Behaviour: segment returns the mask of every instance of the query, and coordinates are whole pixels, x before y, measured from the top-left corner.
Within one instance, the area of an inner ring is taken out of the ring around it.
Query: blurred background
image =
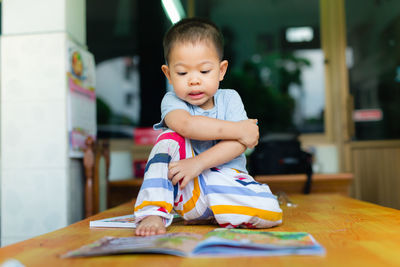
[[[302,133],[324,133],[325,89],[323,55],[320,39],[319,0],[303,1],[253,1],[248,4],[238,1],[181,1],[181,17],[196,16],[211,18],[222,30],[225,38],[225,57],[229,62],[229,71],[220,87],[237,89],[242,97],[250,117],[259,119],[262,133],[275,132],[298,131]],[[151,126],[160,119],[160,112],[157,106],[167,88],[165,77],[161,74],[160,67],[163,63],[162,44],[162,36],[172,23],[160,1],[141,1],[121,0],[112,2],[88,0],[87,5],[87,42],[89,49],[95,55],[97,67],[98,123],[99,137],[128,137],[124,133],[128,126]],[[291,7],[303,11],[294,13],[290,11]]]
[[[211,18],[222,30],[225,37],[225,58],[229,60],[229,71],[220,87],[237,89],[243,98],[249,117],[259,118],[262,133],[278,132],[325,133],[327,85],[325,80],[324,51],[321,45],[321,9],[319,0],[300,1],[296,0],[253,0],[249,3],[233,0],[176,1],[182,8],[181,17],[196,16]],[[163,63],[162,44],[163,33],[173,24],[160,1],[119,0],[114,1],[87,0],[87,44],[90,51],[95,55],[97,78],[96,88],[98,96],[97,115],[99,137],[129,137],[132,133],[127,126],[150,126],[159,120],[160,113],[157,105],[165,92],[167,85],[159,67]],[[346,23],[346,62],[349,78],[349,93],[354,99],[352,104],[356,110],[378,109],[383,115],[375,121],[355,121],[355,130],[350,137],[354,140],[396,139],[400,137],[400,127],[394,120],[400,112],[398,83],[398,33],[399,21],[398,2],[391,0],[347,0],[345,4],[345,21],[337,23]]]

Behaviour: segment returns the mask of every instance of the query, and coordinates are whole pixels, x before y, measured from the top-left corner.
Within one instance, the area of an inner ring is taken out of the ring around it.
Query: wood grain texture
[[[328,253],[324,256],[294,256],[242,258],[208,258],[194,259],[163,255],[126,255],[71,259],[62,259],[58,256],[83,245],[90,243],[104,236],[134,236],[134,229],[89,229],[89,220],[97,219],[127,214],[132,212],[134,203],[128,203],[104,212],[62,229],[0,249],[0,263],[7,259],[12,258],[16,259],[26,266],[159,266],[306,266],[400,266],[400,260],[400,211],[380,206],[338,195],[310,194],[312,195],[295,195],[291,196],[293,202],[297,204],[296,208],[284,207],[284,222],[281,226],[263,231],[305,231],[311,233],[326,249]],[[168,232],[192,232],[204,234],[216,227],[208,225],[194,226],[185,226],[180,222],[168,227]]]
[[[353,174],[349,173],[336,173],[334,174],[315,174],[312,176],[311,193],[336,193],[344,195],[349,196],[350,192],[350,188],[352,184],[353,180]],[[270,188],[272,192],[276,194],[277,192],[282,191],[288,194],[298,194],[304,191],[305,184],[307,179],[305,174],[292,174],[290,175],[270,175],[256,176],[254,177],[256,181],[267,184]]]
[[[133,179],[117,181],[110,181],[109,184],[109,194],[108,198],[109,202],[109,207],[115,207],[121,204],[126,202],[131,201],[136,198],[138,194],[143,181],[143,179],[141,178],[135,178]]]
[[[84,153],[83,162],[85,173],[85,217],[88,217],[97,213],[101,210],[105,210],[107,206],[106,202],[108,193],[108,182],[110,162],[109,140],[93,140],[92,137],[88,137],[85,141],[86,147]]]
[[[387,141],[389,142],[377,141],[379,142],[365,142],[355,143],[351,145],[351,167],[355,177],[354,190],[354,195],[359,199],[394,208],[400,209],[400,196],[399,192],[400,184],[400,142]]]

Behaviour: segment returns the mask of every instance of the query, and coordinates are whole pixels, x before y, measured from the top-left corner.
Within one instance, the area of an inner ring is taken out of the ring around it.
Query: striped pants
[[[193,180],[183,189],[179,188],[178,184],[174,186],[168,178],[168,164],[172,161],[193,157],[193,151],[189,140],[172,131],[164,131],[158,138],[156,143],[151,152],[145,171],[144,180],[137,198],[134,209],[137,223],[148,215],[156,215],[164,217],[166,227],[171,224],[173,218],[171,214],[173,210],[187,220],[202,220],[214,218],[220,226],[230,228],[268,228],[282,223],[282,211],[279,206],[277,199],[271,192],[267,185],[256,182],[250,175],[228,168],[218,169],[214,168],[206,170]]]

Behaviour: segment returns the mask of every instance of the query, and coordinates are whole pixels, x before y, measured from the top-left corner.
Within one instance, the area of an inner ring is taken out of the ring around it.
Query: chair
[[[86,146],[84,153],[83,163],[85,172],[85,217],[89,217],[99,212],[107,209],[107,197],[109,189],[108,182],[110,163],[110,157],[109,140],[99,140],[95,141],[92,137],[88,137],[85,141]]]

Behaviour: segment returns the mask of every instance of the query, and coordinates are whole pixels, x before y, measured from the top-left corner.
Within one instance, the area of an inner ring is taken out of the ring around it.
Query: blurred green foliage
[[[301,86],[301,72],[303,68],[309,66],[310,62],[305,59],[296,57],[291,53],[273,53],[259,57],[254,60],[246,61],[240,69],[230,71],[225,77],[220,88],[231,88],[237,90],[241,97],[249,118],[255,118],[259,120],[260,135],[273,132],[292,132],[297,130],[292,121],[295,104],[294,100],[289,94],[289,85],[293,83]]]

